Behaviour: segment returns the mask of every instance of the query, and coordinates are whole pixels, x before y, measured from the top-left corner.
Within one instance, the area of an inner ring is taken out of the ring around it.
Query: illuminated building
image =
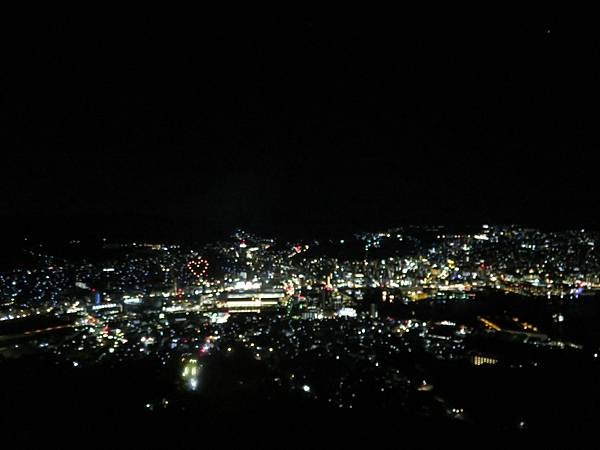
[[[471,358],[471,360],[472,364],[476,366],[487,365],[493,365],[497,363],[497,359],[488,356],[474,355]]]
[[[264,291],[260,292],[254,291],[242,291],[240,292],[234,292],[226,293],[224,298],[218,301],[217,305],[228,309],[232,312],[257,312],[264,308],[273,307],[278,306],[285,296],[284,291],[276,292],[268,292]]]

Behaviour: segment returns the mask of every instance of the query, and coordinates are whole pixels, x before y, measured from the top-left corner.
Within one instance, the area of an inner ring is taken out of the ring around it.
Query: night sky
[[[171,233],[174,238],[239,227],[275,233],[376,229],[410,223],[521,223],[550,227],[598,225],[598,155],[600,30],[579,11],[444,11],[417,13],[407,11],[319,14],[301,10],[267,15],[246,12],[178,11],[89,11],[18,13],[2,18],[2,149],[0,215],[17,232],[105,234]]]

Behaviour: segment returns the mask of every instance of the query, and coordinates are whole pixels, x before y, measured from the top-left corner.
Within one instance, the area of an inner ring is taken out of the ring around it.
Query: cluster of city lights
[[[187,264],[187,269],[199,280],[203,279],[207,275],[209,264],[204,258],[199,258],[194,260],[190,260]]]

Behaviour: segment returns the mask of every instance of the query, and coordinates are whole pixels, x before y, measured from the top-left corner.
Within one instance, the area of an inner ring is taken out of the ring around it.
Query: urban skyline
[[[600,232],[581,229],[553,233],[522,227],[483,225],[465,232],[441,226],[410,226],[324,239],[286,242],[237,230],[225,239],[201,245],[74,239],[61,244],[24,240],[12,266],[0,271],[0,360],[13,387],[41,370],[49,376],[28,394],[6,392],[6,401],[20,401],[33,419],[57,426],[61,420],[79,423],[73,414],[84,412],[104,427],[110,415],[163,425],[159,434],[145,434],[117,426],[111,437],[116,442],[156,440],[153,445],[186,445],[198,420],[209,425],[217,437],[232,425],[228,418],[249,414],[248,406],[268,414],[280,409],[283,421],[272,418],[267,433],[284,437],[302,423],[338,443],[347,442],[334,429],[352,424],[361,437],[373,426],[368,414],[389,428],[393,416],[406,426],[403,439],[434,445],[437,440],[425,434],[429,426],[439,429],[461,442],[467,437],[502,433],[507,440],[542,439],[547,426],[572,427],[590,420],[594,410],[580,396],[591,385],[563,385],[566,380],[593,378],[600,367],[600,336],[595,325],[600,315],[597,300],[600,287]],[[60,398],[53,421],[39,412]],[[102,391],[105,401],[88,405],[84,397]],[[331,415],[332,427],[305,418]],[[235,425],[249,434],[253,426],[240,416]],[[145,378],[137,388],[122,383],[133,376]],[[552,383],[560,385],[566,397],[555,398]],[[385,434],[378,437],[384,447],[396,441]],[[484,400],[502,389],[505,399]],[[75,391],[68,395],[65,383],[74,383]],[[22,367],[39,367],[32,374]],[[298,441],[309,446],[313,437]],[[109,413],[117,403],[122,411]],[[310,416],[295,415],[298,408]]]
[[[595,433],[600,401],[600,206],[598,193],[600,73],[600,36],[594,13],[565,7],[480,9],[452,4],[440,9],[385,11],[367,7],[310,10],[305,4],[293,12],[232,9],[228,11],[142,7],[13,10],[2,15],[1,38],[0,179],[0,441],[6,448],[350,448],[578,447]]]

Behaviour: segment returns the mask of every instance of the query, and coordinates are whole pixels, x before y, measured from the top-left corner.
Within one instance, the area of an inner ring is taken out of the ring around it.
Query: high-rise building
[[[370,314],[371,318],[378,318],[378,312],[376,303],[371,303],[370,306]]]

